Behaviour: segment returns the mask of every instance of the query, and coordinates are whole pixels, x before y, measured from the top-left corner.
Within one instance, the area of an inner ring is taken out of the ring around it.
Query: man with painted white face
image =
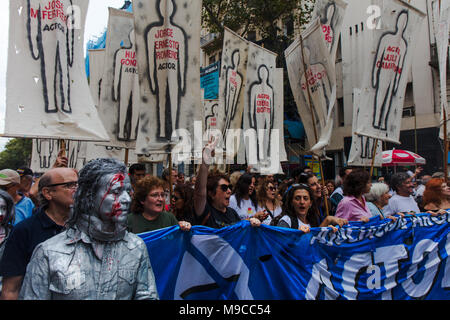
[[[67,224],[67,230],[37,246],[29,263],[20,295],[20,299],[47,300],[118,300],[141,299],[158,299],[154,277],[145,244],[141,238],[127,232],[127,215],[131,201],[129,193],[132,189],[125,164],[113,159],[97,159],[90,162],[80,171],[77,191],[74,198],[73,212]]]

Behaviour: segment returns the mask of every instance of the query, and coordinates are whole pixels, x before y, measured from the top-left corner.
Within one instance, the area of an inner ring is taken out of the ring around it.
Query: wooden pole
[[[378,139],[375,139],[374,142],[375,145],[374,146],[372,155],[372,159],[370,171],[370,179],[372,179],[374,167],[376,155],[378,143]]]
[[[124,162],[127,167],[128,167],[129,155],[129,149],[125,148],[125,155]]]
[[[448,154],[449,148],[448,144],[447,131],[447,114],[446,110],[443,109],[444,125],[444,165],[445,171],[444,169],[445,175],[445,180],[447,183],[448,177]]]
[[[300,44],[302,55],[302,59],[304,71],[305,80],[307,89],[306,89],[308,97],[313,126],[316,144],[318,141],[318,136],[313,109],[312,99],[311,99],[309,83],[308,81],[307,66],[305,60],[303,49],[304,49],[303,44],[303,39],[301,33],[300,36]],[[322,185],[325,186],[325,181],[323,169],[322,160],[320,157],[318,157],[321,177]],[[329,216],[329,210],[327,197],[322,192],[324,200],[326,212],[326,216]]]
[[[168,158],[169,162],[169,190],[170,200],[169,200],[170,202],[172,198],[172,194],[173,190],[172,191],[173,186],[172,171],[173,171],[172,160],[172,153],[170,149],[169,150]],[[170,203],[169,204],[170,206]]]
[[[65,141],[64,139],[60,139],[60,152],[62,149],[62,153],[61,156],[65,157],[66,155],[66,148]]]

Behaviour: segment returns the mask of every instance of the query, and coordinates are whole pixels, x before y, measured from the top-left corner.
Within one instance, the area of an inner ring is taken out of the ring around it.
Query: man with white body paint
[[[137,236],[127,232],[127,215],[131,201],[129,193],[132,189],[125,165],[114,159],[97,159],[88,163],[80,172],[77,191],[74,200],[73,214],[67,223],[66,231],[37,246],[28,267],[20,294],[20,298],[30,300],[105,300],[158,299],[154,277],[145,243]]]

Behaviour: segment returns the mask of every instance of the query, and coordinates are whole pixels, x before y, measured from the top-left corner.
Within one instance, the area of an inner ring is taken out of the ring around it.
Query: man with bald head
[[[31,258],[34,248],[40,243],[62,232],[65,228],[65,224],[69,217],[71,207],[73,204],[73,197],[78,185],[78,174],[74,169],[64,168],[53,168],[44,174],[39,181],[38,186],[39,207],[31,217],[16,225],[13,229],[5,245],[4,255],[0,263],[0,276],[3,276],[3,286],[0,299],[5,300],[17,300],[26,271],[26,268]]]

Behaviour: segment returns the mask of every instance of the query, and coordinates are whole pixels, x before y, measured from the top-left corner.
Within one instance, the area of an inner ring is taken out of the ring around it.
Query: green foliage
[[[281,55],[287,42],[292,42],[294,34],[285,36],[282,30],[277,22],[290,20],[298,26],[304,25],[309,21],[313,6],[315,1],[311,0],[203,0],[203,27],[207,29],[210,33],[215,33],[220,35],[216,42],[219,46],[223,37],[223,25],[244,37],[248,36],[249,31],[257,31],[262,39],[258,44],[262,45],[266,48],[275,52]]]
[[[0,169],[12,169],[14,170],[22,166],[30,166],[31,157],[32,149],[32,139],[17,138],[15,139],[11,139],[6,145],[4,150],[0,154]]]
[[[297,108],[290,88],[284,56],[284,52],[298,34],[294,32],[287,34],[282,29],[282,22],[290,21],[298,27],[306,25],[310,20],[315,0],[203,0],[203,27],[211,33],[214,33],[219,35],[214,42],[203,48],[208,55],[218,50],[222,49],[224,26],[247,38],[249,31],[256,31],[262,39],[256,42],[256,43],[273,52],[278,54],[277,61],[277,67],[284,69],[284,100],[285,114],[291,119],[295,120],[300,119],[297,112]]]

